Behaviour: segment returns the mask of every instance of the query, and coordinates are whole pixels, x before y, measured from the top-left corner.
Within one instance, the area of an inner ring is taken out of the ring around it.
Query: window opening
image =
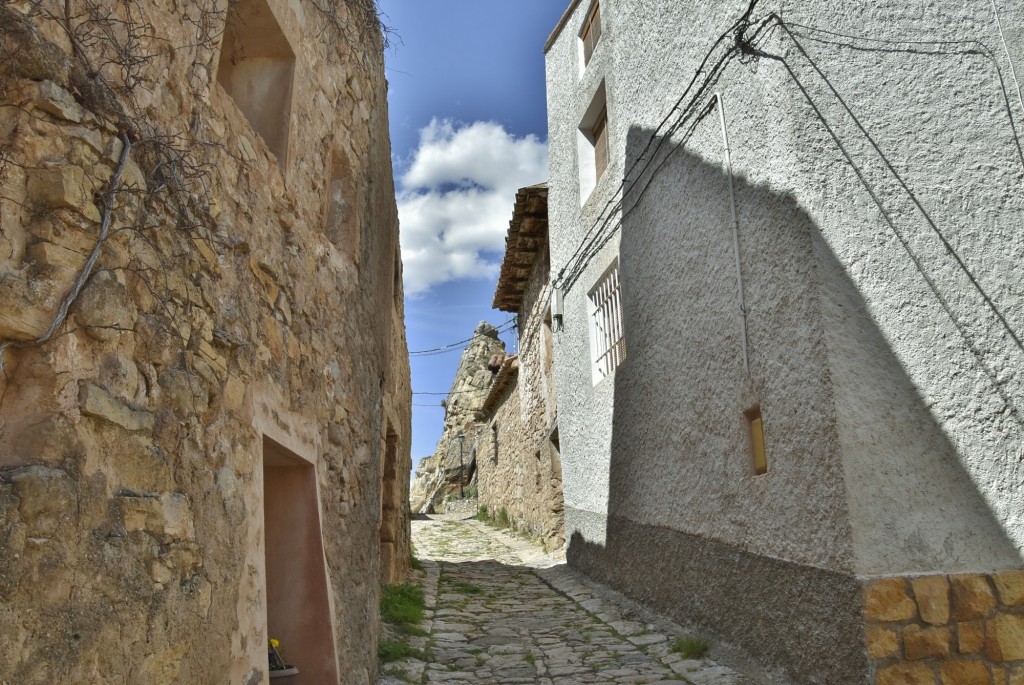
[[[608,270],[589,294],[592,312],[592,326],[594,346],[594,378],[595,382],[610,374],[625,360],[626,352],[621,304],[619,271],[617,262]]]
[[[608,168],[610,157],[607,102],[605,82],[601,82],[578,127],[578,163],[581,204],[585,203],[596,186],[598,180]]]
[[[588,64],[602,33],[600,6],[599,2],[595,1],[590,10],[584,22],[582,31],[580,37],[583,47],[583,57],[584,67]]]
[[[262,138],[282,169],[286,169],[287,163],[292,91],[295,57],[290,45],[266,0],[240,0],[228,4],[228,13],[217,75],[217,80],[241,111],[255,132]]]
[[[744,413],[748,423],[750,438],[751,452],[754,470],[756,475],[761,475],[767,473],[767,462],[763,424],[760,407],[756,406]]]

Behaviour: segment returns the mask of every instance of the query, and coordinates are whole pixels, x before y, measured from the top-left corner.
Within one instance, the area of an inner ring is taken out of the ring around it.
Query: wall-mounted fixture
[[[552,288],[550,300],[550,307],[551,315],[555,330],[561,330],[563,321],[563,295],[561,289],[557,288]]]

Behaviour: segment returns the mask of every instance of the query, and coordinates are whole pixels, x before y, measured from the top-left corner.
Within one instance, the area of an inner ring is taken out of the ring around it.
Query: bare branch
[[[123,146],[117,167],[103,196],[103,210],[100,230],[96,243],[68,293],[64,297],[59,308],[47,330],[38,338],[28,341],[7,340],[0,343],[0,374],[4,371],[6,350],[12,348],[37,347],[49,341],[66,320],[70,307],[74,304],[92,273],[108,237],[115,206],[115,195],[120,188],[123,175],[129,161],[132,143],[126,134],[121,135]]]

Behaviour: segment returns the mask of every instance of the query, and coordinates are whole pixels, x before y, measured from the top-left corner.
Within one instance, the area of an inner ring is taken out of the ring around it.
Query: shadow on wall
[[[938,573],[1020,567],[1020,555],[984,499],[1010,471],[979,487],[961,462],[965,458],[933,416],[910,376],[890,345],[887,334],[929,335],[904,329],[900,321],[876,323],[855,282],[830,247],[830,241],[878,227],[877,216],[822,230],[790,194],[734,179],[748,315],[749,378],[744,371],[728,177],[721,166],[676,149],[643,191],[627,193],[619,251],[628,357],[616,371],[606,544],[600,546],[573,533],[568,550],[569,564],[682,622],[694,622],[752,655],[780,667],[799,683],[862,683],[868,679],[860,576]],[[757,406],[764,420],[768,473],[755,475],[746,412]],[[909,259],[892,286],[919,298],[925,283]],[[721,156],[717,122],[703,122],[691,146]],[[934,341],[936,355],[958,346],[955,322],[941,321],[933,330],[949,336]],[[627,160],[634,160],[653,132],[633,128],[629,134]],[[983,457],[978,434],[958,435],[959,444]],[[934,318],[941,318],[940,301],[924,303]],[[859,198],[863,189],[852,187],[846,196]],[[1012,435],[999,448],[1012,452]],[[962,397],[963,408],[978,398]]]

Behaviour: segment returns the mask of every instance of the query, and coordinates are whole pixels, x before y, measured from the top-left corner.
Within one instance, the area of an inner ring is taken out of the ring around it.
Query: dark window
[[[583,29],[580,37],[583,43],[584,55],[584,65],[588,64],[595,48],[601,36],[601,24],[600,7],[599,2],[595,1],[584,23]]]

